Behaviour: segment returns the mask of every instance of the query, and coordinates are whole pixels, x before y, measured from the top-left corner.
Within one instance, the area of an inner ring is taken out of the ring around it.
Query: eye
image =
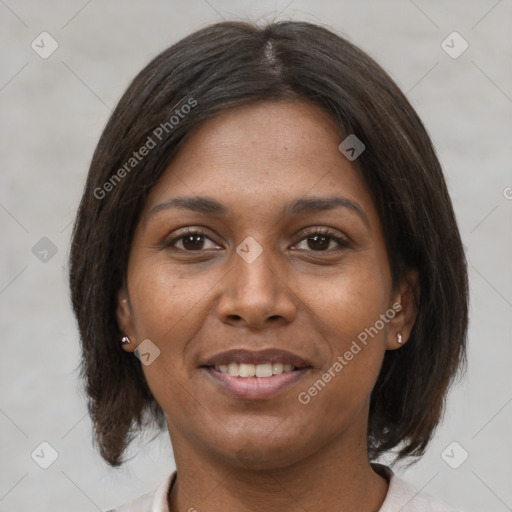
[[[220,247],[208,237],[205,231],[197,228],[186,228],[180,234],[164,244],[166,248],[172,248],[187,252],[198,252],[208,249],[220,249]],[[334,242],[341,249],[350,247],[348,241],[341,237],[336,232],[326,228],[322,228],[309,232],[300,242],[307,242],[307,248],[297,250],[311,250],[314,252],[329,252],[334,249],[330,246]],[[210,241],[213,245],[212,247],[205,247],[206,241]]]
[[[341,249],[350,247],[348,241],[338,235],[336,232],[326,228],[320,228],[322,229],[317,229],[307,234],[307,236],[302,239],[301,242],[306,241],[308,248],[315,252],[326,252],[330,251],[330,246],[332,242],[335,242]]]
[[[204,231],[196,228],[186,228],[180,235],[165,243],[165,247],[169,247],[188,252],[200,251],[204,249],[208,249],[208,247],[204,247],[205,243],[205,240],[210,240],[214,246],[209,249],[215,249],[220,247],[212,241],[206,234]],[[181,247],[178,245],[181,244]]]

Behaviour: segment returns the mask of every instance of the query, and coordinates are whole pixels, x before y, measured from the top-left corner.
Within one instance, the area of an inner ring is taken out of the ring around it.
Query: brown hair
[[[187,135],[209,118],[222,111],[257,100],[295,99],[309,101],[323,108],[339,126],[340,138],[353,133],[367,146],[356,163],[373,198],[382,223],[394,285],[410,267],[419,271],[421,291],[416,321],[408,343],[398,350],[387,351],[371,398],[368,432],[368,447],[371,460],[398,446],[397,458],[422,455],[442,415],[446,393],[458,368],[464,365],[468,315],[468,290],[466,261],[456,221],[442,171],[428,135],[413,108],[389,76],[368,55],[330,30],[310,23],[288,21],[260,27],[243,22],[224,22],[206,27],[186,37],[154,58],[133,80],[111,116],[95,150],[73,232],[70,262],[70,282],[72,301],[81,337],[82,357],[81,368],[96,440],[103,458],[114,467],[122,463],[123,453],[137,431],[154,421],[164,429],[165,415],[148,388],[138,359],[121,349],[121,333],[115,317],[117,291],[123,286],[133,234],[148,193],[161,176]],[[155,138],[159,126],[159,141],[143,158],[134,160],[134,153]]]

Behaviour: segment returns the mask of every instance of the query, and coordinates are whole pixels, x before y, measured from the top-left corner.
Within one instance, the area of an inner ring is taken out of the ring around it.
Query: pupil
[[[308,244],[311,249],[327,249],[329,245],[329,237],[325,235],[315,235],[308,238]],[[315,248],[315,243],[319,242],[319,238],[322,242],[319,247],[318,244]],[[313,244],[310,243],[311,240],[314,240]]]
[[[189,235],[183,239],[183,245],[186,249],[191,250],[198,249],[196,248],[201,248],[202,242],[203,244],[202,235]],[[193,242],[189,244],[188,242],[192,242],[191,241]]]

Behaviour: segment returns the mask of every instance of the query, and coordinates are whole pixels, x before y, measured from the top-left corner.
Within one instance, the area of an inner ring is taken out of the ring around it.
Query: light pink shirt
[[[379,512],[456,512],[456,510],[450,507],[445,503],[440,500],[425,493],[419,492],[413,487],[400,478],[396,476],[390,468],[380,465],[375,464],[373,467],[378,468],[380,473],[384,472],[389,481],[389,485],[388,492]],[[176,471],[164,480],[157,490],[144,495],[129,503],[107,512],[169,512],[167,504],[167,495],[176,475]]]

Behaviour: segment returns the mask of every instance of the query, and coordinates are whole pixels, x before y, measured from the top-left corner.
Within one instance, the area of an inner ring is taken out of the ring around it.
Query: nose
[[[244,326],[253,329],[262,329],[271,325],[285,325],[294,321],[297,312],[296,297],[290,288],[285,269],[274,261],[270,254],[271,250],[264,249],[258,257],[250,263],[235,253],[233,259],[232,267],[221,281],[221,296],[217,305],[217,314],[220,320],[231,325]]]

